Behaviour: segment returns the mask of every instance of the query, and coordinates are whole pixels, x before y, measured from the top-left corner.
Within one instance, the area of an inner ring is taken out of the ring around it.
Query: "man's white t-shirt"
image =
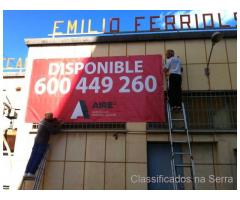
[[[181,61],[179,57],[172,57],[166,60],[165,68],[169,70],[170,74],[177,74],[181,75]]]

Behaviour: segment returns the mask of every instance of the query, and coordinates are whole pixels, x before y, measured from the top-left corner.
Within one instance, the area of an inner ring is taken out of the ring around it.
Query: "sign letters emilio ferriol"
[[[164,103],[163,86],[162,59],[161,55],[150,55],[148,56],[110,57],[93,58],[41,59],[34,60],[31,78],[28,106],[26,117],[26,122],[38,122],[43,117],[45,112],[52,112],[60,119],[66,122],[160,122],[164,122]]]
[[[217,16],[212,13],[193,14],[172,15],[168,15],[148,16],[150,17],[142,16],[135,16],[132,20],[127,22],[132,30],[126,30],[124,31],[145,32],[172,31],[179,29],[179,30],[204,29],[214,29],[218,28],[220,29],[233,28],[237,28],[237,12],[232,12],[232,18],[236,23],[236,25],[225,24],[224,21],[222,13],[217,13]],[[83,35],[81,34],[102,34],[107,33],[114,34],[122,32],[121,27],[124,22],[120,17],[115,17],[107,19],[102,18],[101,22],[93,22],[93,24],[91,19],[86,20],[84,19],[78,20],[79,19],[65,21],[61,20],[54,21],[52,34],[48,35],[53,37],[58,36]],[[92,28],[92,24],[96,25],[96,23],[101,27],[95,30]],[[145,25],[147,24],[147,30]],[[160,25],[164,23],[164,26]]]

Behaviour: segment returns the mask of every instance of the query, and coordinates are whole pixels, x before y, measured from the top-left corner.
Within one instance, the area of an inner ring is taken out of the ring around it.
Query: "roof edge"
[[[38,46],[57,45],[61,45],[84,44],[88,44],[101,43],[112,42],[110,43],[119,42],[130,42],[153,41],[170,40],[195,39],[210,39],[213,32],[217,31],[219,30],[213,30],[211,31],[196,31],[180,32],[182,31],[176,32],[177,31],[171,32],[164,32],[145,34],[147,33],[138,34],[140,33],[126,34],[103,35],[96,36],[98,35],[91,36],[69,37],[47,38],[33,38],[25,39],[25,43],[28,47],[33,46]],[[237,38],[237,30],[229,30],[221,31],[222,30],[218,31],[224,33],[224,38]]]

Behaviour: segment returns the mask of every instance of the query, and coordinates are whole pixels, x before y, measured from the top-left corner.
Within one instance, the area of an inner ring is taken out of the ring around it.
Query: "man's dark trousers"
[[[182,98],[182,94],[181,89],[182,79],[181,75],[177,74],[170,74],[169,79],[169,84],[168,93],[169,103],[171,107],[178,106],[182,107],[181,106]]]
[[[34,144],[34,146],[33,146],[31,155],[26,168],[25,173],[28,173],[35,174],[35,172],[36,172],[41,161],[48,147],[48,144]]]

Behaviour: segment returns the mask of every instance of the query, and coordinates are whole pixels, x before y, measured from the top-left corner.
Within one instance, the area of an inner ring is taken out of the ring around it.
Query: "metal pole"
[[[212,53],[213,48],[215,44],[216,43],[212,43],[212,44],[209,57],[208,59],[207,66],[205,69],[205,73],[207,77],[208,75],[208,78],[210,74],[209,70],[209,66]]]

